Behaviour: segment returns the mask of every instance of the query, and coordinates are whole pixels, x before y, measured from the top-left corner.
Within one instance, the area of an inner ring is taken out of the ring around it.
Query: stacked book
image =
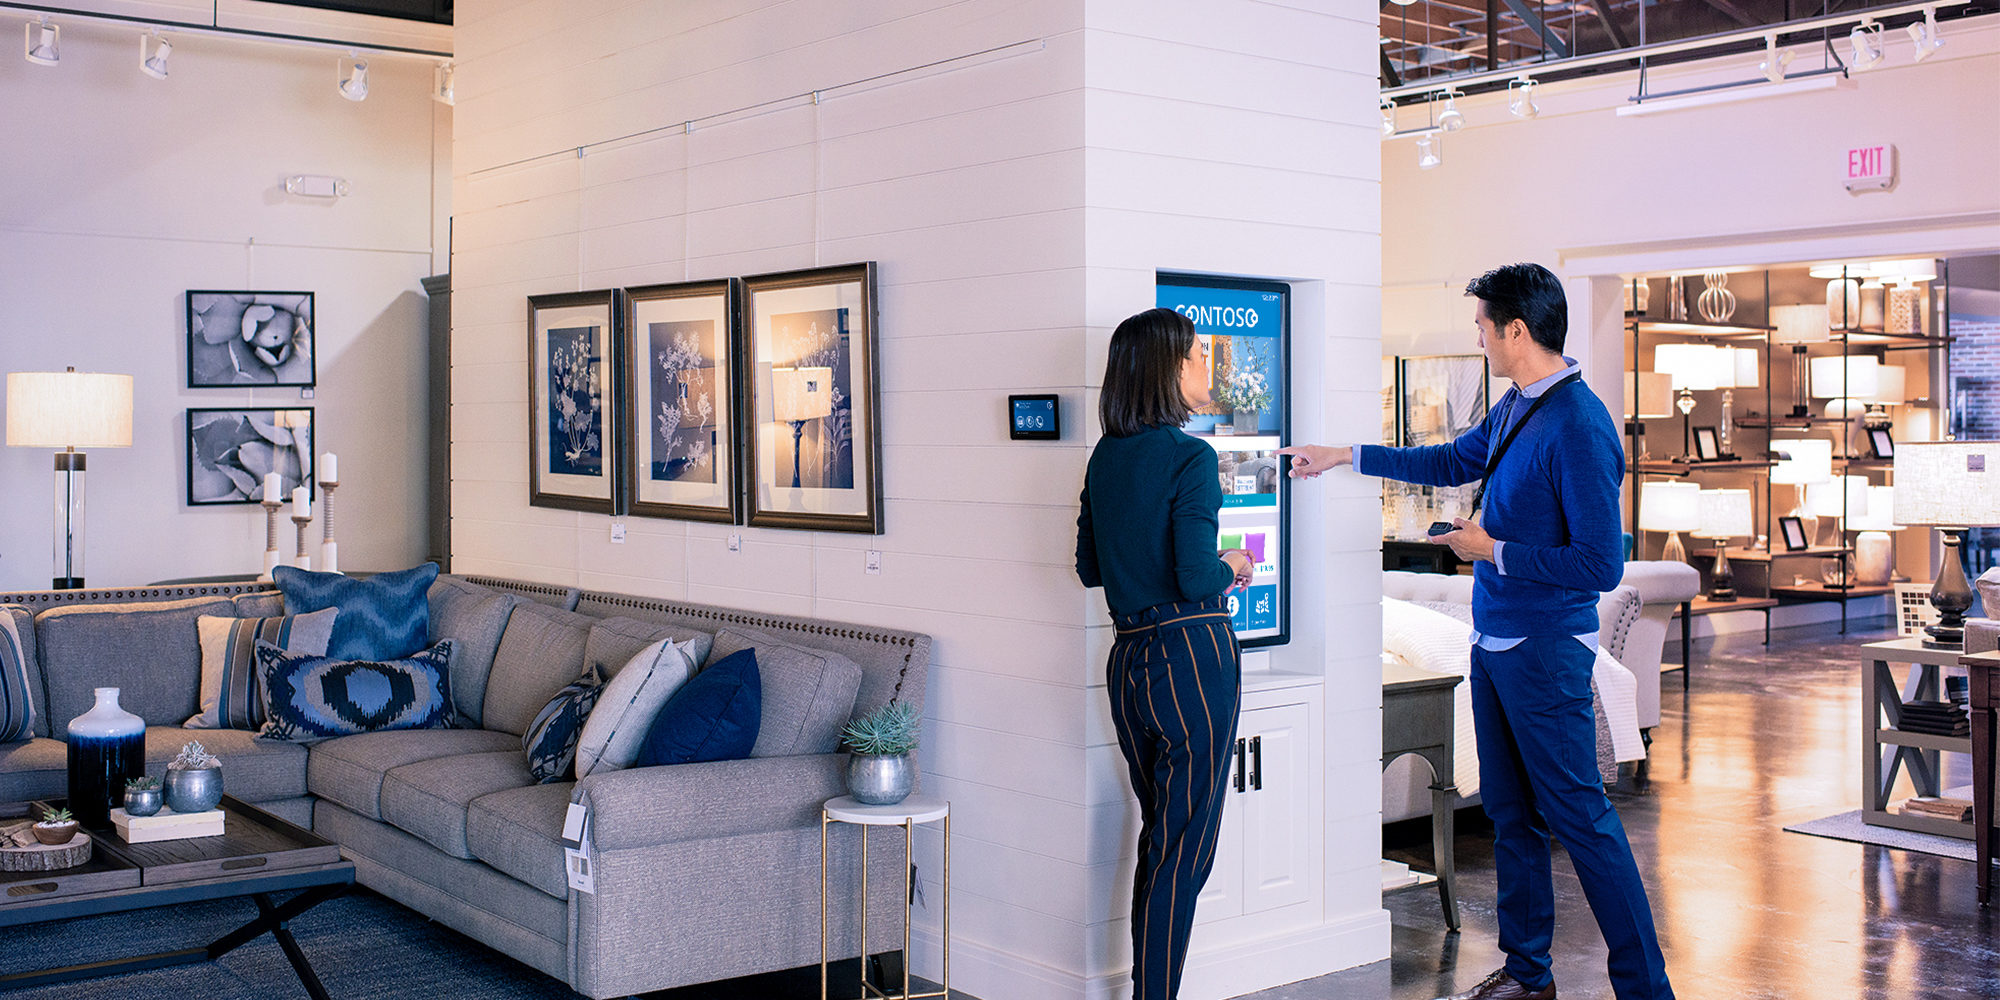
[[[155,816],[131,817],[122,807],[110,810],[110,817],[120,837],[127,843],[133,844],[224,835],[226,814],[220,809],[194,813],[178,813],[163,807]]]
[[[1901,815],[1926,817],[1955,822],[1967,822],[1971,820],[1973,803],[1968,800],[1955,798],[1919,796],[1903,801],[1896,811]]]
[[[1921,701],[1904,702],[1896,728],[1900,731],[1952,737],[1968,737],[1970,733],[1969,717],[1964,707],[1951,702]]]

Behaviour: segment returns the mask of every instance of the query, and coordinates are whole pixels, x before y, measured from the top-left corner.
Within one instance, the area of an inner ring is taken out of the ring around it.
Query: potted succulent
[[[921,719],[914,705],[893,701],[872,712],[851,722],[842,730],[841,741],[852,755],[847,771],[847,783],[850,794],[863,804],[886,805],[899,803],[914,790],[915,770],[909,755],[918,747]]]
[[[219,759],[208,753],[199,741],[191,741],[185,744],[175,760],[168,764],[164,788],[164,805],[177,813],[205,812],[216,808],[223,794],[223,781]]]
[[[124,796],[124,808],[128,816],[137,817],[145,817],[158,814],[164,801],[159,779],[149,776],[141,776],[127,781]]]
[[[67,844],[75,837],[79,827],[79,823],[66,808],[45,810],[43,819],[35,824],[33,828],[34,835],[41,844],[55,846]]]

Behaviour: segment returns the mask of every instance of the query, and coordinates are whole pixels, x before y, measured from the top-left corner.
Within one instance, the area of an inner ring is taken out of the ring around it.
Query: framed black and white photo
[[[749,525],[882,533],[883,513],[875,295],[876,271],[873,262],[744,278],[745,359],[748,390],[745,402]]]
[[[611,290],[530,296],[528,309],[529,402],[529,477],[530,505],[608,514],[622,513],[617,464],[616,425],[609,389],[616,384],[616,312]]]
[[[624,374],[620,381],[619,406],[624,425],[621,459],[623,480],[631,483],[629,512],[634,515],[736,523],[740,520],[737,415],[741,338],[738,333],[739,291],[736,281],[728,280],[635,287],[623,291],[621,337]]]
[[[317,490],[313,482],[314,409],[306,408],[191,408],[186,411],[186,502],[189,506],[260,503],[266,474],[277,473],[280,482],[279,500],[288,502],[293,489],[304,484],[310,495]]]
[[[1795,552],[1807,549],[1809,545],[1801,518],[1797,516],[1781,516],[1779,519],[1782,537],[1786,550]]]
[[[1722,458],[1717,428],[1712,426],[1697,426],[1692,429],[1694,457],[1697,461],[1715,461]]]
[[[1867,433],[1872,457],[1879,459],[1890,459],[1894,457],[1894,445],[1890,427],[1868,428]]]
[[[315,297],[313,292],[191,290],[186,293],[187,383],[188,388],[216,388],[267,385],[309,387],[316,385]]]

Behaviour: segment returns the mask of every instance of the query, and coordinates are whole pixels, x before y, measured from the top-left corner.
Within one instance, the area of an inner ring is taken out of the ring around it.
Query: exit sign
[[[1844,184],[1849,192],[1892,189],[1896,181],[1897,164],[1896,149],[1892,144],[1853,147],[1846,150],[1843,168]]]

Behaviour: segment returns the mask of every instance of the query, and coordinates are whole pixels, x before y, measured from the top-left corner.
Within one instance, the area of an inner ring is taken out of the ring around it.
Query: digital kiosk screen
[[[1223,505],[1219,513],[1218,549],[1248,549],[1255,565],[1251,586],[1228,596],[1236,634],[1245,648],[1286,643],[1289,623],[1289,487],[1277,449],[1289,443],[1289,286],[1277,282],[1159,273],[1157,280],[1157,304],[1188,317],[1209,349],[1212,405],[1198,409],[1182,430],[1216,448]]]

